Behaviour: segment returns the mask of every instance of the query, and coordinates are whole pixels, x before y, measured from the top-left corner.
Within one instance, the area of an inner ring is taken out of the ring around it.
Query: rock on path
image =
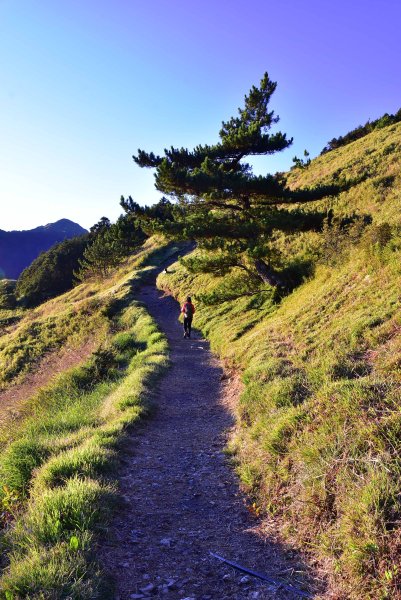
[[[183,339],[181,326],[177,320],[179,308],[175,300],[151,286],[144,286],[139,297],[167,337],[170,345],[171,367],[160,384],[154,398],[158,407],[155,415],[132,434],[125,447],[119,480],[124,506],[114,520],[100,550],[100,558],[106,571],[115,580],[115,599],[125,600],[149,597],[188,600],[232,600],[296,599],[296,595],[281,590],[238,572],[210,556],[211,551],[283,581],[283,573],[306,571],[304,567],[279,545],[263,539],[254,532],[255,523],[246,508],[235,476],[223,452],[227,431],[232,425],[232,418],[221,402],[224,387],[221,367],[209,350],[208,343],[195,332],[192,340]],[[299,587],[298,578],[295,574],[291,582]]]

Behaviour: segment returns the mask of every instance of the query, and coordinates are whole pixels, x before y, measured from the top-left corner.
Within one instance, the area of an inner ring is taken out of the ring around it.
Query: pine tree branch
[[[284,283],[278,273],[268,265],[261,259],[256,259],[254,262],[256,270],[261,280],[265,283],[267,283],[273,287],[284,287]]]

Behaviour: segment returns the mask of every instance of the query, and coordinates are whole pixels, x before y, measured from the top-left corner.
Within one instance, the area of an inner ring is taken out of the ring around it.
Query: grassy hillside
[[[335,209],[337,213],[348,213],[353,210],[372,215],[376,223],[387,221],[400,225],[401,190],[400,183],[401,123],[375,131],[367,136],[344,147],[315,159],[307,169],[295,169],[287,175],[287,181],[291,188],[306,186],[317,182],[325,184],[330,184],[343,177],[346,181],[363,178],[362,184],[356,186],[349,191],[340,195],[339,199],[335,201]]]
[[[112,329],[112,325],[107,310],[109,302],[129,280],[133,271],[144,265],[155,256],[162,246],[159,241],[153,239],[145,243],[138,253],[128,259],[121,269],[117,270],[108,280],[92,280],[31,310],[16,309],[0,310],[0,317],[3,316],[3,322],[0,321],[0,391],[19,381],[35,366],[45,353],[67,347],[75,348],[93,336],[99,345],[107,339]]]
[[[199,305],[195,323],[211,340],[212,346],[230,365],[242,369],[245,387],[238,408],[237,429],[229,445],[241,478],[262,513],[274,513],[281,523],[284,535],[317,558],[331,580],[332,598],[356,599],[400,598],[401,594],[401,453],[401,315],[400,311],[401,241],[401,125],[397,124],[374,132],[362,139],[318,158],[307,168],[293,170],[286,176],[290,187],[357,179],[360,183],[338,197],[321,203],[322,208],[332,209],[335,218],[356,214],[371,216],[371,225],[347,228],[326,227],[322,233],[306,233],[294,237],[277,234],[275,244],[289,260],[309,261],[312,266],[303,284],[280,302],[274,302],[269,295],[250,296],[215,306]],[[159,275],[158,285],[182,299],[188,294],[211,292],[225,283],[217,277],[191,274],[177,263],[171,273]]]
[[[8,599],[27,598],[109,598],[112,593],[102,580],[94,557],[93,548],[97,531],[107,523],[107,514],[118,497],[111,476],[118,446],[127,427],[133,425],[149,411],[148,388],[167,365],[167,342],[143,308],[135,302],[135,288],[172,249],[154,238],[148,241],[137,255],[129,259],[121,270],[107,280],[83,284],[66,294],[28,312],[0,338],[3,384],[9,386],[21,379],[45,350],[67,344],[78,344],[91,335],[97,339],[98,348],[84,364],[60,375],[25,401],[18,422],[2,429],[0,460],[0,540],[3,551],[0,597]],[[9,360],[16,354],[20,360]]]

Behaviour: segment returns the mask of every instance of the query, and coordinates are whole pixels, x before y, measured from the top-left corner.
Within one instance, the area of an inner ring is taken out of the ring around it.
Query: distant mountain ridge
[[[56,222],[37,227],[33,229],[20,231],[16,230],[12,231],[5,231],[0,229],[0,275],[12,279],[16,279],[25,268],[42,252],[46,251],[55,244],[64,240],[86,234],[87,230],[82,227],[78,224],[68,219],[61,219]]]

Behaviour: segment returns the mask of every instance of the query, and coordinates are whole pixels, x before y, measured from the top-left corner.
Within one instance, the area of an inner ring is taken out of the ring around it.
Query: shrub
[[[0,281],[0,309],[15,309],[16,305],[15,289],[16,283],[14,280],[5,279]]]

